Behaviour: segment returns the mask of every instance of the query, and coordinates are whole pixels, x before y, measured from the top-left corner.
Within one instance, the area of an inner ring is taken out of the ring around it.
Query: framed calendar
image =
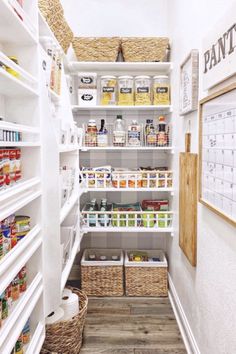
[[[236,227],[236,84],[233,84],[207,97],[200,101],[200,108],[199,112],[200,116],[199,137],[199,201],[215,212]]]

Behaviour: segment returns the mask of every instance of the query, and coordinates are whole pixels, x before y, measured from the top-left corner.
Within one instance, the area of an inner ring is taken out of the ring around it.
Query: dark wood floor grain
[[[127,298],[89,298],[88,313],[85,326],[83,346],[80,353],[83,354],[186,354],[186,352],[178,326],[168,298]]]

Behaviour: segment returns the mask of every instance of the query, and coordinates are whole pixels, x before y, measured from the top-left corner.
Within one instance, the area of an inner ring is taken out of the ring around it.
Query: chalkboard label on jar
[[[93,95],[89,94],[84,94],[83,96],[82,94],[82,98],[81,96],[82,100],[87,101],[91,101],[93,99]]]
[[[90,77],[82,77],[81,80],[82,83],[87,84],[91,84],[93,81],[94,80]]]
[[[167,93],[168,91],[168,87],[157,87],[156,90],[157,93]]]
[[[103,87],[103,92],[106,93],[114,93],[115,89],[114,87]]]
[[[131,94],[132,92],[132,88],[121,88],[120,91],[120,93],[125,94]]]
[[[138,87],[137,89],[137,93],[149,93],[149,87]]]

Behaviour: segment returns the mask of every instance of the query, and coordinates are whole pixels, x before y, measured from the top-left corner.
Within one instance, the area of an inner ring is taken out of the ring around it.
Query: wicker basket
[[[119,250],[85,250],[81,262],[81,274],[82,288],[88,296],[124,296],[123,275],[123,252]],[[120,261],[88,261],[88,256],[90,252],[94,253],[97,255],[119,255]]]
[[[68,24],[63,17],[62,19],[58,19],[51,27],[51,28],[54,33],[54,34],[62,48],[66,54],[72,41],[74,36],[72,31]]]
[[[55,324],[50,325],[46,325],[46,336],[41,353],[46,354],[52,353],[57,354],[78,354],[80,350],[82,343],[82,338],[85,321],[86,316],[87,312],[88,299],[84,292],[81,291],[76,288],[70,288],[74,294],[78,294],[80,301],[80,313],[71,320],[67,321],[62,321]]]
[[[130,251],[126,252],[125,261],[125,276],[126,296],[155,296],[164,297],[168,296],[167,264],[167,261],[163,252],[159,250],[153,251],[143,251],[147,252],[149,257],[159,257],[161,260],[161,262],[133,262],[129,261],[128,253],[129,255]]]
[[[73,47],[78,61],[88,61],[95,62],[93,61],[102,62],[116,62],[119,51],[121,41],[119,37],[75,37],[73,41]]]
[[[163,38],[153,37],[126,37],[122,39],[121,45],[124,61],[131,62],[160,62],[168,60],[169,39],[164,37]]]
[[[50,26],[56,21],[57,21],[57,18],[62,18],[64,13],[63,8],[60,2],[60,0],[38,0],[38,5],[41,12],[44,17]]]

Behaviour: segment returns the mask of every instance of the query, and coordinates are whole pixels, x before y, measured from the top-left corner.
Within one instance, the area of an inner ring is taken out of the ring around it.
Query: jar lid
[[[125,75],[123,76],[119,76],[118,79],[133,79],[133,76]]]
[[[136,76],[135,79],[150,79],[150,76],[144,75],[139,75],[141,76]]]
[[[90,119],[88,123],[89,124],[95,124],[96,126],[96,120],[92,119]]]
[[[154,76],[153,79],[161,78],[164,79],[168,79],[169,78],[168,75],[156,75],[158,76]]]
[[[106,75],[105,76],[101,76],[101,79],[116,79],[116,76]]]

